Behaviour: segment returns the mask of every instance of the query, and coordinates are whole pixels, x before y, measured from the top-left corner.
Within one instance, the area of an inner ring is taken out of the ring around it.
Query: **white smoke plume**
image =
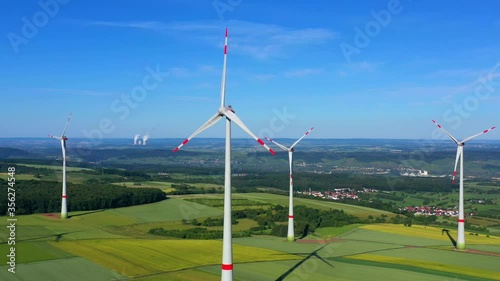
[[[143,136],[143,139],[142,144],[145,145],[146,145],[147,140],[150,138],[149,133],[147,133],[147,134]]]
[[[140,134],[136,134],[134,138],[134,144],[133,142],[134,145],[139,144],[137,142],[138,138],[139,140]]]

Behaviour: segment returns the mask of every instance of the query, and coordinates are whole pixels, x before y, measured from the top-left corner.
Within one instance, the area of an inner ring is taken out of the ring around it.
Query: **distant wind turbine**
[[[293,175],[292,171],[293,167],[293,154],[295,150],[294,147],[306,136],[315,128],[313,127],[308,131],[300,138],[288,148],[281,144],[267,137],[265,138],[287,152],[288,150],[289,160],[290,179],[289,184],[289,206],[288,227],[288,231],[287,238],[290,243],[295,241],[294,230],[294,226],[293,203]]]
[[[223,234],[222,272],[221,275],[221,280],[226,281],[233,280],[232,238],[231,194],[231,122],[233,122],[237,125],[274,155],[276,153],[270,148],[260,139],[248,129],[235,113],[233,109],[230,105],[226,107],[225,102],[226,71],[228,32],[226,27],[224,51],[224,58],[222,74],[221,91],[221,103],[217,113],[213,116],[190,136],[181,143],[173,152],[177,152],[182,147],[188,143],[192,138],[212,126],[225,116],[226,121],[225,166],[224,200],[224,211]]]
[[[456,246],[456,250],[465,250],[465,239],[464,222],[465,224],[464,215],[464,204],[463,171],[463,149],[465,142],[484,134],[496,128],[497,127],[492,127],[483,131],[479,133],[468,137],[459,142],[459,141],[448,132],[439,124],[434,120],[432,120],[435,125],[440,129],[444,131],[448,136],[457,146],[457,150],[454,170],[452,178],[452,185],[455,181],[456,172],[459,159],[460,159],[460,166],[459,197],[459,209],[458,226]]]
[[[66,142],[68,138],[65,135],[66,130],[70,121],[72,114],[70,113],[65,126],[61,135],[62,136],[57,136],[49,135],[49,137],[59,140],[61,143],[62,150],[63,164],[63,174],[62,193],[61,214],[61,218],[65,220],[68,216],[67,211],[67,204],[66,183]]]

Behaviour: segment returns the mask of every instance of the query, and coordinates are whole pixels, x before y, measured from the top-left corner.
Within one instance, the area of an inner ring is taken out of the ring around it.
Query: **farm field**
[[[170,182],[150,181],[141,181],[139,186],[136,182],[118,182],[113,184],[123,186],[134,188],[143,188],[147,187],[154,188],[158,188],[168,193],[169,192],[174,190],[176,189],[171,186],[179,183]],[[221,185],[205,183],[191,183],[188,185],[193,186],[199,188],[207,188],[205,189],[213,188],[217,189],[222,187]]]
[[[222,216],[222,209],[192,202],[183,198],[197,198],[218,199],[218,194],[207,195],[179,196],[158,203],[114,209],[82,212],[70,212],[70,218],[63,221],[57,218],[38,214],[17,217],[16,236],[17,258],[16,274],[9,273],[6,254],[0,255],[0,280],[68,280],[68,276],[76,276],[70,280],[134,280],[145,281],[168,280],[220,280],[221,240],[191,240],[157,236],[146,233],[151,228],[160,227],[181,229],[184,225],[180,220]],[[491,235],[465,236],[469,250],[464,252],[454,251],[447,237],[441,234],[441,229],[415,225],[411,227],[389,224],[359,224],[337,228],[331,227],[320,229],[295,243],[287,243],[284,238],[264,235],[233,239],[235,280],[255,281],[276,280],[370,280],[382,278],[386,280],[500,280],[500,272],[497,265],[500,255],[500,237]],[[249,202],[280,204],[286,205],[287,196],[251,192],[250,194],[234,194],[234,199],[245,199]],[[304,205],[325,209],[340,208],[347,212],[369,213],[375,214],[376,210],[336,203],[302,199]],[[0,228],[0,253],[8,253],[6,229]],[[243,219],[232,229],[237,230],[255,226],[253,220]]]
[[[380,216],[382,213],[390,217],[395,215],[389,212],[365,207],[333,202],[316,200],[304,198],[294,198],[294,206],[301,205],[322,210],[341,209],[346,213],[365,218],[370,215],[375,216]],[[232,199],[247,199],[260,202],[278,204],[285,206],[288,206],[288,196],[264,193],[236,193],[232,195]],[[202,195],[183,195],[179,198],[215,198],[222,199],[224,194],[204,194]]]

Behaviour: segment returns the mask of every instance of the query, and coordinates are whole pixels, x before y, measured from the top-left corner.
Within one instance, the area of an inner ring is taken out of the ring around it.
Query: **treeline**
[[[325,227],[340,227],[345,225],[368,222],[357,217],[346,213],[342,210],[333,209],[327,210],[321,210],[307,207],[305,206],[299,205],[294,207],[294,227],[295,235],[303,237],[307,236],[310,232],[314,232],[316,228]],[[271,234],[276,236],[285,237],[287,233],[288,226],[284,224],[277,224],[272,227]],[[274,218],[278,218],[282,221],[288,221],[288,209],[280,205],[275,206],[276,213]]]
[[[195,194],[203,194],[205,193],[210,194],[217,193],[221,193],[224,191],[221,187],[217,189],[213,187],[210,188],[198,187],[187,184],[181,183],[179,184],[171,184],[171,187],[175,189],[175,190],[168,192],[169,195],[174,195]]]
[[[67,183],[68,211],[78,211],[115,208],[157,202],[166,199],[166,195],[160,189],[152,188],[127,188],[115,185],[95,185],[75,184]],[[17,215],[40,213],[45,213],[60,212],[61,208],[61,183],[57,182],[41,181],[29,180],[31,181],[17,181],[15,185],[15,206]],[[7,196],[2,196],[0,200],[0,215],[7,214]],[[5,181],[1,180],[0,184],[3,190],[7,191],[8,186]]]
[[[120,176],[122,181],[149,181],[153,179],[154,178],[150,175],[144,172],[140,171],[133,171],[120,169],[108,168],[97,168],[99,169],[91,170],[83,170],[79,172],[81,173],[95,175],[115,175]],[[117,182],[117,179],[113,177],[113,181]]]
[[[302,173],[294,176],[294,186],[297,190],[302,191],[310,189],[320,191],[331,190],[335,188],[352,188],[356,189],[367,188],[372,188],[380,190],[414,192],[451,192],[455,186],[450,185],[448,179],[444,178],[428,178],[406,177],[396,177],[369,175],[357,175],[338,173],[326,174]],[[284,190],[288,189],[288,178],[286,174],[280,176],[275,173],[266,173],[266,174],[242,176],[232,178],[233,185],[239,189],[262,187],[271,187]]]
[[[258,226],[246,230],[233,233],[232,237],[246,237],[255,234],[270,234],[276,236],[285,237],[287,233],[288,209],[281,205],[275,205],[266,209],[262,208],[249,208],[242,210],[235,210],[232,214],[232,224],[237,224],[239,219],[250,219],[255,221]],[[294,227],[295,233],[303,237],[320,227],[339,227],[350,224],[361,223],[371,223],[371,220],[363,220],[355,216],[346,213],[342,210],[338,210],[332,209],[328,210],[320,210],[299,205],[294,208]],[[223,218],[210,218],[210,217],[200,222],[194,218],[192,221],[182,220],[183,224],[196,226],[194,228],[181,230],[175,229],[167,230],[163,228],[156,228],[150,229],[148,233],[157,235],[174,237],[188,239],[217,239],[222,238],[222,231],[218,230],[210,230],[201,226],[223,226]]]
[[[207,228],[197,227],[194,228],[181,230],[175,229],[169,229],[167,230],[163,228],[153,228],[148,231],[149,234],[172,237],[180,238],[185,239],[223,239],[223,230],[208,230]],[[240,231],[236,232],[232,232],[232,238],[248,237],[252,234],[248,231]]]

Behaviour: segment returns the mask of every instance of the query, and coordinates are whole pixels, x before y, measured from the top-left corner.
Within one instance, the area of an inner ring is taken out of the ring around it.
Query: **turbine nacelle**
[[[218,110],[219,115],[222,116],[226,116],[226,112],[229,111],[233,113],[235,113],[235,112],[231,105],[230,105],[226,107],[220,107]]]

